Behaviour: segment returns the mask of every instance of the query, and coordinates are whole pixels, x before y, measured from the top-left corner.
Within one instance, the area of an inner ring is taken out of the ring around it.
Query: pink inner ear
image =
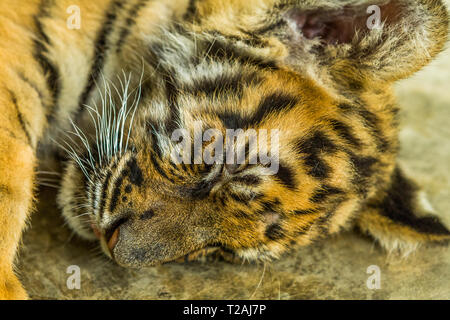
[[[302,34],[305,38],[310,39],[319,38],[324,42],[328,44],[335,44],[350,43],[355,35],[356,31],[363,33],[371,31],[367,26],[367,21],[371,15],[366,12],[368,5],[367,6],[349,7],[345,7],[336,11],[323,10],[307,11],[301,11],[297,9],[293,9],[288,12],[286,16]],[[391,1],[384,5],[380,6],[381,22],[392,23],[398,19],[401,8],[397,1]]]

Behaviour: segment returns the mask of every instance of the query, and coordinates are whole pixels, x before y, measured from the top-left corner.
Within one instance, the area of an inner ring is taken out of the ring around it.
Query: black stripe
[[[298,141],[295,145],[296,152],[303,154],[303,153],[310,154],[316,154],[321,152],[332,153],[338,151],[338,148],[334,142],[324,133],[320,131],[315,131],[311,137],[307,138],[303,138]]]
[[[210,195],[210,193],[213,187],[219,182],[221,177],[220,178],[220,175],[215,177],[211,180],[203,180],[194,184],[193,186],[181,187],[180,190],[182,194],[189,197],[193,197],[199,199],[203,199]],[[214,196],[214,201],[216,201],[218,196],[217,193]],[[223,197],[220,199],[222,203],[223,205],[225,202],[223,198]]]
[[[0,194],[5,194],[9,195],[12,194],[12,191],[10,186],[5,184],[0,184]]]
[[[218,114],[227,129],[243,129],[257,125],[259,125],[264,119],[270,115],[278,113],[286,112],[295,107],[299,100],[298,98],[282,92],[276,92],[263,97],[256,109],[251,116],[245,117],[239,114],[231,112],[222,112]]]
[[[338,105],[338,107],[341,111],[345,112],[349,112],[357,108],[357,107],[351,105],[346,103],[342,103]]]
[[[254,114],[249,121],[248,125],[260,123],[262,120],[271,114],[278,113],[286,112],[296,106],[299,100],[298,98],[288,94],[281,92],[275,92],[265,97],[260,101],[259,105]]]
[[[312,137],[299,139],[299,141],[295,143],[294,148],[297,153],[301,155],[305,165],[309,167],[309,174],[316,178],[320,179],[324,179],[328,177],[331,171],[330,167],[325,161],[320,158],[320,154],[323,152],[329,153],[333,153],[338,150],[337,146],[323,133],[317,130]]]
[[[149,56],[148,56],[147,60],[156,71],[160,74],[164,84],[166,101],[167,101],[169,112],[168,118],[165,122],[165,127],[168,134],[172,132],[177,128],[176,125],[180,118],[180,112],[178,104],[178,96],[180,92],[180,88],[176,80],[171,76],[177,73],[172,67],[165,67],[159,63],[159,62],[164,55],[164,49],[163,44],[159,43],[151,43],[148,47]]]
[[[183,16],[183,20],[189,20],[189,22],[195,22],[198,13],[197,8],[197,4],[198,0],[189,0],[188,8]]]
[[[212,189],[217,182],[216,180],[212,181],[202,181],[196,184],[193,187],[183,188],[181,192],[189,197],[195,198],[200,200],[205,198],[209,196]],[[225,200],[221,199],[223,203],[223,201]]]
[[[226,94],[230,94],[240,99],[242,96],[245,88],[260,83],[261,79],[255,71],[251,73],[237,73],[230,75],[224,74],[211,78],[193,79],[191,83],[183,87],[183,91],[196,95],[205,95],[212,98],[224,96]]]
[[[258,29],[254,30],[254,33],[258,35],[262,35],[269,32],[282,27],[285,27],[287,24],[286,20],[282,19],[281,19],[269,25],[262,27]]]
[[[139,187],[143,185],[142,184],[144,180],[142,171],[139,166],[137,162],[136,158],[132,158],[129,162],[128,164],[130,172],[129,177],[131,183]]]
[[[380,121],[376,115],[368,110],[361,108],[358,112],[360,116],[364,119],[366,126],[370,128],[372,132],[372,134],[375,138],[377,141],[377,145],[378,149],[382,152],[386,152],[389,148],[390,144],[389,143],[385,138],[380,128],[379,127],[379,123]]]
[[[150,159],[155,169],[163,178],[168,180],[172,182],[174,181],[168,177],[161,167],[156,156],[154,152],[150,152]]]
[[[80,97],[78,105],[78,115],[82,112],[84,105],[87,104],[90,94],[100,74],[103,69],[106,58],[106,54],[111,45],[108,40],[109,35],[111,34],[114,28],[114,24],[117,18],[118,10],[124,6],[119,0],[113,0],[111,3],[106,13],[104,21],[101,24],[101,28],[95,41],[93,59],[88,77],[87,83]]]
[[[111,214],[112,213],[116,207],[117,205],[120,194],[121,188],[122,185],[125,177],[128,174],[127,169],[123,171],[120,176],[115,182],[115,183],[112,195],[110,202],[110,206],[109,210]]]
[[[361,81],[353,79],[347,82],[350,89],[354,91],[359,91],[363,89],[363,85]]]
[[[219,193],[214,193],[212,199],[213,203],[218,204],[216,203],[220,201],[219,207],[220,206],[222,208],[226,206],[226,203],[224,198],[225,196],[223,192]]]
[[[263,201],[261,204],[262,208],[263,209],[257,212],[259,213],[265,213],[278,212],[279,207],[281,204],[280,200],[277,197],[276,199]]]
[[[437,217],[431,216],[418,217],[415,213],[415,208],[417,188],[414,184],[405,177],[400,169],[396,168],[393,174],[391,186],[380,206],[381,208],[381,214],[394,221],[411,228],[421,233],[440,235],[450,235],[450,231],[445,227]]]
[[[296,215],[306,215],[310,214],[317,213],[317,210],[315,209],[304,209],[300,210],[296,210],[292,212]]]
[[[241,176],[233,177],[230,181],[240,183],[252,186],[256,186],[260,184],[262,182],[261,178],[255,175],[246,175],[245,176]]]
[[[99,209],[99,213],[100,219],[103,215],[103,211],[106,203],[107,191],[109,184],[109,182],[112,176],[112,171],[110,170],[107,175],[103,184],[103,189],[101,195],[101,199]]]
[[[114,162],[108,172],[103,183],[102,184],[102,188],[100,204],[99,209],[99,213],[100,219],[103,215],[103,212],[106,204],[107,194],[107,193],[112,175],[113,171],[117,168],[118,162]],[[94,202],[94,198],[93,196],[93,200]],[[93,194],[95,194],[94,191]]]
[[[378,159],[375,158],[370,156],[366,157],[352,155],[350,159],[350,160],[354,167],[358,175],[364,177],[369,177],[373,174],[374,170],[373,169],[373,165],[377,163]]]
[[[247,123],[247,121],[244,117],[237,113],[228,111],[226,111],[218,114],[219,119],[223,122],[225,128],[230,129],[236,129],[234,130],[245,128],[245,123]]]
[[[247,212],[240,210],[233,212],[233,216],[234,216],[240,219],[249,219],[251,216]]]
[[[254,55],[249,52],[239,48],[230,43],[225,42],[218,39],[213,39],[205,49],[205,54],[207,53],[209,58],[216,60],[230,62],[234,61],[253,66],[261,69],[268,70],[277,70],[278,68],[277,63],[272,60]]]
[[[37,85],[29,79],[22,73],[21,72],[17,72],[17,74],[21,80],[27,84],[31,88],[35,91],[42,103],[44,96],[43,92],[39,89]]]
[[[155,151],[158,157],[161,158],[162,156],[162,151],[161,147],[158,142],[159,142],[157,134],[158,132],[156,128],[159,126],[155,123],[150,122],[152,121],[147,120],[145,123],[146,130],[149,134],[151,138],[152,142],[152,146],[153,151]],[[172,163],[172,161],[169,162]],[[179,141],[174,141],[177,142]]]
[[[180,112],[178,104],[178,99],[179,89],[176,84],[175,80],[172,78],[171,73],[163,72],[163,77],[165,85],[165,90],[166,98],[168,103],[169,111],[169,116],[165,123],[167,133],[171,134],[170,133],[177,129],[177,123],[180,119]]]
[[[328,164],[315,154],[310,154],[304,158],[304,164],[309,167],[309,169],[308,174],[318,179],[325,179],[329,177],[331,172],[331,168]]]
[[[268,46],[269,44],[267,40],[262,38],[257,35],[253,33],[249,32],[242,28],[238,28],[239,31],[247,37],[233,35],[225,34],[217,30],[208,31],[204,31],[214,36],[219,36],[225,38],[231,42],[233,41],[236,42],[241,42],[251,47],[256,47],[263,48]]]
[[[271,224],[266,228],[265,232],[265,236],[271,240],[275,241],[283,238],[286,236],[286,232],[281,226],[279,223],[273,223],[275,224]]]
[[[46,79],[48,88],[51,95],[51,102],[46,116],[48,121],[50,122],[54,120],[54,110],[57,109],[58,98],[61,90],[60,75],[58,67],[48,59],[48,46],[51,46],[51,42],[44,30],[41,19],[50,16],[50,5],[54,2],[46,0],[42,0],[39,6],[40,10],[36,16],[34,16],[34,21],[36,28],[37,37],[34,41],[34,49],[33,56],[39,64]]]
[[[175,169],[173,167],[169,167],[168,170],[171,175],[180,180],[185,181],[183,180],[187,177],[183,176],[174,170],[176,170],[179,168]],[[169,162],[172,164],[172,161]]]
[[[94,209],[96,209],[95,203],[96,199],[96,196],[94,191],[95,185],[94,183],[86,183],[84,184],[86,188],[86,193],[91,196],[91,207]],[[87,178],[85,176],[83,180],[85,183],[87,180]],[[82,177],[86,175],[81,175]],[[101,212],[100,215],[101,217]]]
[[[338,105],[339,109],[346,113],[353,112],[351,113],[356,113],[359,117],[363,119],[365,127],[369,128],[373,137],[375,138],[377,143],[377,147],[380,152],[386,152],[391,146],[388,140],[384,136],[382,131],[379,126],[380,122],[379,118],[372,112],[363,107],[361,103],[358,103],[358,105],[351,105],[343,103]]]
[[[275,175],[276,178],[281,181],[283,185],[292,190],[296,189],[295,173],[294,171],[291,167],[283,165],[284,164],[280,163],[278,171]]]
[[[4,131],[5,132],[12,138],[16,140],[18,140],[22,142],[24,142],[24,139],[22,138],[17,137],[14,132],[10,130],[11,129],[5,127],[0,124],[0,130]]]
[[[118,200],[120,195],[122,185],[124,181],[127,176],[131,177],[131,171],[130,169],[133,162],[136,162],[136,159],[132,158],[132,159],[128,160],[125,167],[126,167],[121,173],[119,177],[115,182],[115,183],[112,195],[110,202],[110,212],[114,212],[113,211],[117,205]]]
[[[319,238],[328,235],[329,225],[329,221],[325,216],[321,216],[315,221],[316,229],[318,232],[318,236]]]
[[[354,154],[350,153],[350,160],[353,166],[358,177],[366,179],[367,178],[371,177],[374,173],[374,169],[373,167],[379,160],[373,157],[369,156],[366,157],[362,156],[358,156]]]
[[[362,144],[361,140],[353,134],[352,130],[349,126],[344,123],[340,121],[335,119],[328,120],[331,125],[333,129],[339,137],[343,139],[350,145],[357,148],[361,148]]]
[[[139,11],[146,5],[149,0],[139,0],[129,11],[126,19],[124,25],[119,33],[119,39],[116,44],[116,51],[119,53],[121,49],[123,44],[130,33],[132,28],[136,25],[136,21],[139,15]]]
[[[311,202],[315,203],[319,203],[326,200],[331,196],[343,194],[344,193],[341,189],[331,186],[326,185],[322,185],[319,189],[316,190],[310,199]]]
[[[251,201],[253,197],[253,194],[248,195],[246,194],[238,194],[233,192],[229,192],[229,196],[235,201],[241,203],[245,205],[249,203],[249,201]]]
[[[343,201],[341,200],[336,202],[326,211],[324,215],[319,218],[316,222],[316,225],[321,235],[324,236],[329,234],[329,230],[331,225],[330,223],[333,216],[334,216],[341,205]]]
[[[26,136],[28,144],[31,146],[32,146],[32,138],[30,133],[27,128],[27,124],[28,124],[24,118],[22,112],[21,112],[18,104],[16,95],[11,91],[10,92],[12,102],[15,107],[16,110],[19,123],[22,129],[22,130]]]
[[[154,217],[155,213],[153,210],[148,210],[146,211],[141,215],[139,219],[142,220],[148,220]]]

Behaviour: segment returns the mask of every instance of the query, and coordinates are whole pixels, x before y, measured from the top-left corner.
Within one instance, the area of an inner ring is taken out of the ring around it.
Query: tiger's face
[[[315,220],[316,216],[292,217],[295,223],[282,226],[282,199],[279,195],[286,189],[293,189],[295,184],[285,166],[278,157],[281,152],[280,147],[289,145],[291,138],[286,127],[286,134],[280,133],[279,117],[270,115],[270,110],[301,108],[300,94],[307,88],[304,97],[320,94],[310,81],[299,79],[288,70],[267,70],[244,64],[231,73],[225,68],[189,91],[185,89],[175,100],[180,107],[180,113],[174,116],[166,99],[143,95],[136,105],[135,119],[119,135],[123,134],[122,151],[118,150],[109,156],[104,154],[109,137],[93,138],[92,157],[93,165],[88,151],[84,150],[83,158],[71,160],[67,167],[59,200],[68,223],[85,239],[99,240],[105,253],[123,266],[140,267],[171,261],[206,248],[222,248],[249,259],[272,258],[293,242],[309,242],[308,230]],[[298,188],[294,195],[308,200],[310,190]],[[191,145],[182,144],[176,132],[185,131],[186,142],[190,138]],[[114,123],[107,115],[96,118],[98,128],[103,121]],[[282,91],[273,85],[285,82]],[[153,112],[156,106],[163,106],[157,115]],[[230,149],[227,145],[228,138],[234,139]],[[215,86],[210,91],[204,84]],[[228,158],[233,149],[234,158]],[[112,137],[116,134],[110,126]],[[218,63],[212,59],[208,64]],[[173,85],[183,86],[179,81]],[[127,110],[131,116],[134,109]]]
[[[380,4],[383,29],[366,29],[367,13],[363,4],[351,7],[352,1],[341,1],[325,6],[319,2],[306,4],[284,3],[276,6],[234,11],[221,30],[212,29],[220,10],[212,8],[193,25],[169,27],[129,45],[128,58],[122,67],[130,77],[105,83],[99,101],[100,108],[88,108],[77,135],[80,141],[71,152],[58,201],[69,224],[81,237],[99,240],[105,253],[124,267],[143,267],[171,261],[209,247],[220,247],[248,259],[274,259],[293,244],[305,244],[344,227],[372,191],[369,185],[387,180],[383,175],[395,162],[396,136],[393,113],[386,112],[381,119],[371,122],[370,108],[377,104],[388,105],[392,103],[390,88],[392,81],[405,77],[423,65],[442,48],[445,12],[430,2],[425,10],[433,19],[415,14],[418,9],[406,1],[391,1]],[[354,174],[359,165],[376,172],[362,193],[355,184]],[[227,159],[229,151],[226,147],[227,130],[233,130],[237,136],[234,146],[238,156]],[[424,52],[413,44],[421,37],[430,37]],[[180,145],[181,131],[190,136],[191,145]],[[252,155],[266,154],[265,160],[250,161]],[[251,143],[251,133],[256,133],[257,143]],[[223,147],[214,148],[223,136]]]

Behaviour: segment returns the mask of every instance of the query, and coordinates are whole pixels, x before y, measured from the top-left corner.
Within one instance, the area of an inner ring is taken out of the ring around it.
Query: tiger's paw
[[[393,174],[391,187],[385,192],[380,195],[379,199],[368,204],[368,205],[358,218],[356,222],[361,231],[370,235],[376,239],[381,246],[391,253],[397,252],[406,257],[411,253],[415,251],[418,247],[431,244],[442,244],[446,245],[450,243],[450,230],[434,213],[430,205],[423,196],[424,195],[413,181],[406,177],[401,170],[397,168]]]

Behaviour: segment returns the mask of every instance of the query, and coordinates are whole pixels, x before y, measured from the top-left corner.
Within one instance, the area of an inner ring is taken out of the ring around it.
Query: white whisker
[[[51,184],[49,183],[42,182],[38,182],[38,185],[41,186],[53,188],[58,189],[60,188],[60,186]]]

